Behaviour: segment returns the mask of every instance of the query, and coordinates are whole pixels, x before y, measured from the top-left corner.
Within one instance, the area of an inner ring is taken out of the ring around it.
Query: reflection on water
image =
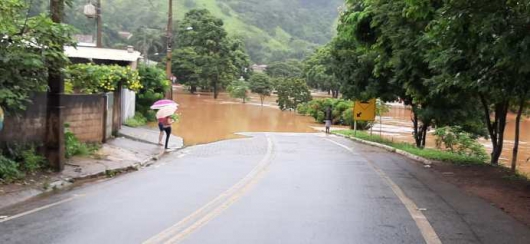
[[[403,141],[413,143],[412,130],[411,113],[410,109],[399,105],[397,106],[393,106],[391,110],[383,116],[383,131],[384,137],[391,138],[397,141]],[[518,162],[518,170],[525,173],[530,173],[530,165],[527,161],[530,156],[530,120],[526,119],[521,122],[521,129]],[[511,114],[508,117],[508,121],[505,133],[503,153],[501,156],[501,162],[507,166],[511,165],[512,152],[514,144],[515,130],[515,115]],[[490,140],[482,139],[480,141],[490,153],[492,148]],[[432,135],[428,135],[427,147],[435,147],[434,137]],[[386,128],[400,128],[397,130],[389,130]],[[380,128],[377,124],[374,129],[376,131]]]
[[[227,139],[238,138],[239,136],[233,133],[243,132],[315,132],[310,127],[314,122],[312,118],[308,117],[298,116],[293,112],[282,112],[276,107],[270,106],[273,101],[272,97],[266,101],[268,106],[263,107],[259,106],[259,98],[253,98],[248,104],[242,104],[240,100],[231,99],[225,94],[220,94],[218,101],[214,100],[211,94],[198,93],[194,95],[190,94],[179,89],[175,94],[175,99],[179,105],[178,113],[182,115],[179,123],[173,125],[173,133],[183,138],[185,145],[193,145],[207,143]]]

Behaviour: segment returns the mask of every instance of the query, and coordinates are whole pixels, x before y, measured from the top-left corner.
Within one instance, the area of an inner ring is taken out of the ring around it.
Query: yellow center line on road
[[[236,184],[202,207],[189,215],[174,225],[145,241],[143,244],[166,243],[178,243],[198,229],[205,225],[231,206],[233,204],[239,200],[250,188],[262,179],[272,161],[273,150],[274,148],[272,140],[268,134],[266,134],[267,142],[267,153],[254,169]]]
[[[33,214],[33,213],[48,209],[55,206],[60,205],[65,203],[70,202],[77,199],[86,196],[81,194],[82,195],[75,195],[72,197],[62,200],[58,202],[40,207],[29,211],[25,212],[0,220],[0,224],[1,223],[15,219],[28,215]]]
[[[410,215],[415,222],[427,244],[440,244],[442,243],[437,234],[423,213],[419,209],[415,203],[408,197],[406,195],[401,188],[386,175],[373,161],[366,157],[355,153],[351,148],[347,146],[337,142],[330,139],[324,139],[347,150],[357,156],[363,157],[370,165],[374,170],[390,187],[396,196],[397,196],[408,211]]]

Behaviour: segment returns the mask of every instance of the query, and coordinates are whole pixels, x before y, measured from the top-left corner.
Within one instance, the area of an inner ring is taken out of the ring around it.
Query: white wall
[[[136,94],[133,92],[127,89],[122,89],[122,123],[129,118],[130,118],[134,117],[135,113],[135,104]]]

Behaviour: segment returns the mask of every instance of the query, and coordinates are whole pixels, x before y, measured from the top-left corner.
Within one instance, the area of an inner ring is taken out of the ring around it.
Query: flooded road
[[[304,133],[315,132],[310,126],[315,124],[313,118],[300,116],[293,112],[283,112],[274,106],[269,106],[274,102],[274,98],[269,98],[266,102],[265,106],[261,107],[259,103],[259,98],[253,97],[251,101],[244,104],[239,100],[229,98],[226,94],[222,93],[217,100],[214,100],[212,94],[204,93],[198,93],[193,95],[178,89],[175,95],[176,100],[179,105],[178,113],[181,114],[181,121],[173,126],[173,133],[183,138],[186,146],[208,143],[228,139],[238,138],[242,136],[234,134],[240,132],[299,132]]]
[[[181,115],[181,121],[173,126],[173,133],[183,138],[186,146],[201,144],[243,137],[235,133],[242,132],[289,132],[308,133],[315,132],[314,127],[323,127],[317,124],[312,117],[300,116],[293,112],[283,112],[278,109],[275,103],[275,97],[268,97],[262,108],[258,97],[253,95],[250,101],[244,104],[239,100],[230,98],[227,94],[221,93],[218,99],[214,101],[212,93],[202,93],[190,94],[179,87],[174,94],[175,99],[180,106],[178,111]],[[393,105],[390,111],[382,117],[382,125],[378,122],[373,128],[373,134],[381,134],[382,136],[397,142],[406,142],[413,143],[411,113],[410,109],[400,105]],[[522,121],[518,169],[530,175],[530,163],[525,162],[530,156],[530,119]],[[507,126],[505,137],[505,145],[501,158],[503,164],[510,165],[511,157],[515,127],[515,116],[510,115]],[[429,133],[427,147],[435,147],[434,137]],[[486,140],[480,140],[489,152],[491,146],[490,142]]]

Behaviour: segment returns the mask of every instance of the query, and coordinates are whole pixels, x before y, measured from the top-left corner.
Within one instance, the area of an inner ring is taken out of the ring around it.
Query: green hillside
[[[183,18],[184,14],[191,9],[198,8],[205,8],[224,21],[229,34],[243,40],[253,61],[257,63],[264,63],[292,58],[303,58],[312,52],[317,46],[327,43],[332,37],[338,13],[337,8],[342,4],[343,0],[190,0],[174,0],[174,12],[176,21]],[[142,28],[154,29],[159,31],[160,50],[154,52],[163,52],[164,32],[166,27],[168,3],[166,0],[101,0],[105,30],[104,37],[105,45],[111,47],[120,47],[131,44],[135,45],[134,38],[127,40],[120,36],[120,32],[140,33]],[[67,21],[80,30],[80,34],[95,34],[95,21],[84,16],[82,12],[87,0],[73,0],[73,4],[67,11]],[[46,7],[39,4],[42,9]]]

